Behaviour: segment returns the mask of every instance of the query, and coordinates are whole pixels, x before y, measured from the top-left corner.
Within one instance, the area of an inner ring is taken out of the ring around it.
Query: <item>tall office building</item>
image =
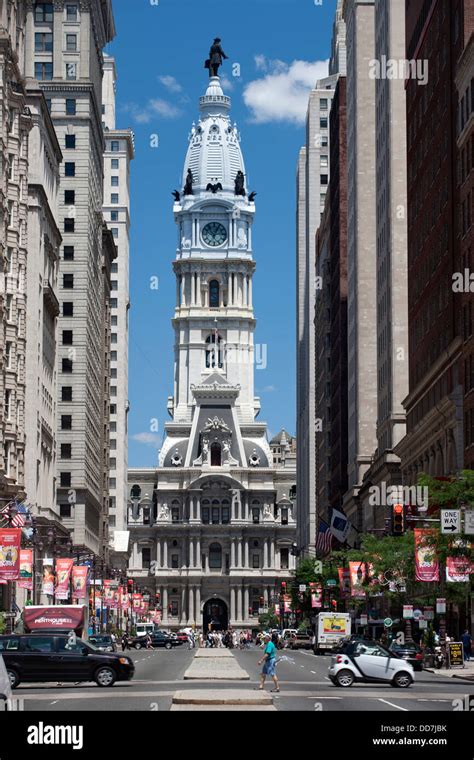
[[[473,0],[411,0],[406,6],[406,57],[421,62],[428,72],[428,84],[423,86],[412,76],[407,83],[408,219],[409,392],[404,402],[407,418],[407,433],[395,450],[401,459],[404,483],[415,484],[421,471],[440,477],[454,474],[463,468],[465,457],[463,407],[465,402],[463,348],[468,346],[473,332],[471,293],[456,292],[453,288],[453,274],[462,271],[462,255],[466,256],[472,236],[472,198],[463,183],[458,187],[456,163],[472,108],[468,87],[462,94],[463,103],[458,121],[458,94],[456,90],[456,67],[473,31]]]
[[[369,468],[377,443],[376,435],[377,401],[376,227],[375,106],[375,80],[369,77],[369,64],[375,55],[374,0],[344,0],[343,14],[346,21],[347,65],[347,153],[348,187],[347,238],[348,281],[347,315],[348,351],[348,488],[344,501],[346,514],[354,519],[358,490],[365,472]]]
[[[130,238],[130,164],[134,157],[134,137],[130,129],[117,130],[115,116],[116,68],[114,59],[106,55],[105,60],[103,85],[102,118],[105,134],[104,175],[104,219],[112,233],[117,249],[117,259],[112,263],[111,284],[111,348],[110,385],[111,389],[110,420],[110,469],[109,473],[110,513],[109,525],[111,533],[125,530],[127,522],[128,417],[128,352],[129,330],[129,260]]]
[[[60,265],[59,299],[60,303],[58,378],[58,433],[57,498],[63,522],[73,533],[74,544],[96,554],[100,553],[103,504],[104,465],[103,445],[104,425],[108,425],[103,397],[103,292],[103,164],[104,140],[101,116],[103,61],[103,48],[115,35],[111,0],[84,0],[80,2],[31,2],[27,3],[25,76],[38,80],[48,102],[64,160],[61,172],[59,207],[60,227],[63,238]]]
[[[338,75],[345,73],[345,24],[342,15],[342,0],[338,1],[332,44],[331,66],[328,77],[317,82],[309,97],[306,125],[306,143],[300,152],[297,171],[297,252],[296,256],[297,272],[297,430],[298,452],[297,464],[298,502],[298,542],[301,550],[314,553],[316,533],[317,510],[316,491],[316,432],[319,424],[316,419],[315,392],[316,382],[315,330],[314,319],[315,314],[316,260],[315,236],[321,220],[330,176],[329,115]]]

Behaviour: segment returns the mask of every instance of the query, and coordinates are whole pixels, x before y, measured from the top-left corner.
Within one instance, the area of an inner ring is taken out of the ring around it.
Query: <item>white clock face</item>
[[[205,225],[202,232],[202,237],[206,245],[216,247],[223,245],[227,239],[227,232],[225,227],[221,224],[217,222],[212,222]]]

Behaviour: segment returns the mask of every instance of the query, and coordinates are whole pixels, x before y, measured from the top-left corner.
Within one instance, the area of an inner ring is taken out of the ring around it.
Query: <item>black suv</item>
[[[176,646],[179,646],[183,643],[178,638],[160,631],[150,634],[152,648],[162,647],[169,649]],[[144,636],[134,638],[130,642],[130,646],[138,650],[147,647],[147,637]]]
[[[20,682],[82,682],[95,681],[98,686],[105,687],[111,686],[117,681],[127,681],[133,678],[135,668],[131,659],[117,654],[99,651],[96,647],[78,638],[73,642],[68,635],[39,633],[35,634],[0,636],[0,654],[3,658],[12,688],[17,687]]]

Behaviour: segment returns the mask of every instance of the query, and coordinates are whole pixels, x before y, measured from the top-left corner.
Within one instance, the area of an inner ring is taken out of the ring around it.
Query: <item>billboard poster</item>
[[[350,621],[345,617],[338,617],[334,615],[328,615],[327,617],[323,615],[322,622],[323,632],[326,634],[337,633],[346,635],[348,632],[348,626],[350,625]]]
[[[22,549],[20,552],[20,572],[18,584],[18,588],[23,588],[29,590],[33,590],[33,551],[30,549]]]
[[[17,580],[20,575],[20,551],[21,529],[0,529],[0,578],[5,581]]]
[[[117,609],[116,605],[117,603],[117,598],[116,596],[117,590],[113,581],[109,580],[104,580],[104,605],[110,609]]]
[[[427,543],[426,539],[430,536],[436,535],[436,530],[430,529],[414,529],[415,545],[415,566],[416,580],[423,582],[432,582],[439,581],[439,564],[436,558],[434,548]]]
[[[76,600],[87,598],[87,588],[88,566],[74,566],[72,569],[72,585],[73,589],[72,598]]]
[[[361,598],[365,597],[366,593],[363,586],[366,576],[366,563],[359,561],[352,562],[349,562],[350,579],[351,591],[351,596]]]
[[[69,597],[69,589],[70,579],[74,561],[72,558],[58,558],[56,561],[56,588],[55,593],[56,599],[63,600],[67,600]]]
[[[54,596],[54,586],[55,580],[54,567],[54,563],[53,559],[48,559],[44,558],[43,561],[42,588],[42,594],[49,596]]]
[[[350,571],[348,568],[338,567],[338,572],[340,587],[340,592],[341,598],[348,598],[351,594],[351,588]]]
[[[447,582],[456,582],[469,583],[470,579],[470,574],[474,573],[474,565],[468,558],[462,557],[447,557],[446,566],[446,578]]]

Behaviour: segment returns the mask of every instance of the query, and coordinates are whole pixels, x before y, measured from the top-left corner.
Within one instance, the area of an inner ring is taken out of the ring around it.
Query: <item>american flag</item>
[[[26,518],[28,514],[27,508],[23,503],[19,504],[17,502],[17,511],[11,520],[12,526],[16,528],[23,528],[26,523]]]
[[[328,525],[324,521],[320,520],[319,524],[319,528],[316,540],[316,551],[323,556],[327,555],[330,551],[332,546],[333,539],[333,535]]]

